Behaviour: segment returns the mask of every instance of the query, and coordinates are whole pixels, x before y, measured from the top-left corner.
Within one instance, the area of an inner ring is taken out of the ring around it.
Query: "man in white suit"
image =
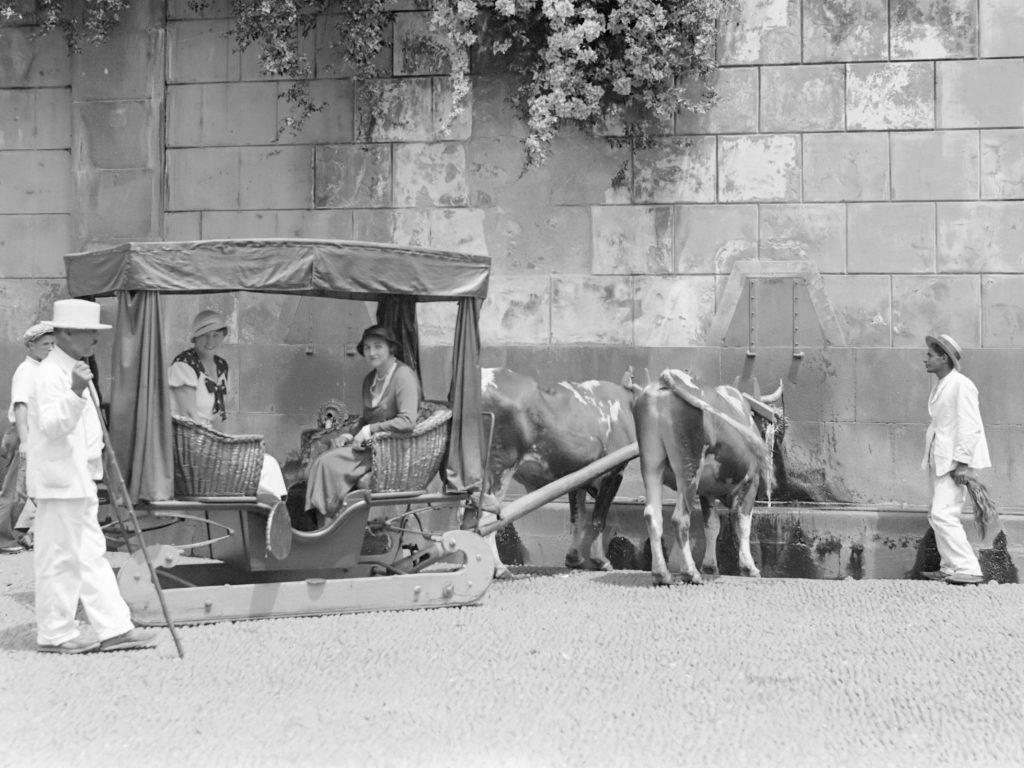
[[[55,302],[52,324],[56,346],[39,366],[28,408],[27,490],[37,503],[35,558],[37,651],[56,653],[79,653],[153,646],[156,633],[135,628],[109,562],[105,559],[106,541],[99,526],[96,481],[102,478],[103,429],[88,387],[93,375],[84,360],[93,353],[98,341],[98,330],[111,328],[100,322],[100,306],[94,302],[72,299]],[[86,639],[80,633],[74,617],[80,600],[97,639]]]
[[[977,388],[972,381],[960,372],[961,347],[950,335],[926,336],[927,350],[924,368],[937,377],[929,396],[928,409],[931,420],[926,433],[926,448],[922,466],[929,471],[933,492],[929,516],[940,558],[940,570],[922,574],[929,578],[956,584],[974,584],[983,582],[980,566],[960,520],[960,515],[965,498],[967,476],[972,470],[991,467],[986,438],[980,412]]]

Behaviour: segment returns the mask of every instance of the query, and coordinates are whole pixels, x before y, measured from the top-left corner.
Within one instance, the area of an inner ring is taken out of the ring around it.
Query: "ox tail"
[[[761,477],[765,484],[765,489],[768,507],[770,507],[772,502],[772,492],[775,482],[774,459],[775,441],[777,428],[775,420],[771,420],[766,424],[764,436],[764,453],[765,465],[761,471]]]
[[[685,386],[680,383],[671,370],[665,370],[659,377],[659,383],[685,402],[702,411],[705,415],[717,418],[734,428],[744,442],[757,458],[758,474],[770,490],[772,479],[772,464],[766,443],[753,427],[727,414],[696,395]]]
[[[964,483],[972,499],[974,507],[974,521],[981,538],[985,539],[988,528],[998,523],[999,517],[997,508],[989,493],[987,488],[971,470],[966,475]]]

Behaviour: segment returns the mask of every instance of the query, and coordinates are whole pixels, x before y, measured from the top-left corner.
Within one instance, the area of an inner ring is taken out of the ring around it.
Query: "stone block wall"
[[[383,117],[362,111],[356,85],[329,45],[330,22],[322,23],[304,46],[316,72],[312,96],[326,105],[296,134],[280,133],[286,83],[260,77],[255,50],[239,52],[227,36],[230,4],[224,0],[197,14],[184,1],[137,3],[125,32],[110,46],[70,58],[54,35],[32,41],[26,29],[6,30],[0,41],[0,284],[5,359],[17,360],[16,334],[61,292],[61,253],[127,239],[291,236],[365,239],[489,254],[495,271],[482,319],[486,362],[546,378],[619,378],[625,366],[689,368],[711,384],[755,375],[764,389],[785,378],[792,458],[821,495],[849,501],[921,503],[928,483],[918,468],[930,381],[922,366],[924,334],[949,331],[966,347],[965,370],[978,382],[996,465],[988,477],[999,501],[1012,504],[1024,470],[1018,459],[1024,420],[1015,403],[1016,376],[1024,364],[1024,8],[1018,0],[740,0],[720,31],[717,105],[704,114],[679,114],[649,148],[633,151],[566,129],[543,167],[523,172],[525,127],[506,102],[512,86],[499,64],[479,57],[468,107],[446,133],[442,124],[451,96],[443,63],[412,55],[403,42],[427,29],[425,13],[399,2]],[[363,369],[350,350],[373,307],[346,310],[261,297],[223,297],[238,329],[232,354],[241,387],[233,395],[247,428],[267,430],[273,450],[284,458],[321,399],[351,392]],[[429,395],[442,395],[453,309],[429,304],[419,316],[429,361],[425,375]],[[622,492],[641,492],[634,476]]]

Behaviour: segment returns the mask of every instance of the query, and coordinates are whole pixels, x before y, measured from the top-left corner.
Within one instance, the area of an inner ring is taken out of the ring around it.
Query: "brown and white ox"
[[[482,411],[493,413],[495,420],[488,462],[489,491],[499,505],[514,478],[530,492],[573,472],[636,440],[632,407],[634,393],[622,385],[606,381],[560,382],[554,385],[539,384],[536,380],[504,368],[483,368],[482,373]],[[624,464],[569,493],[573,538],[565,562],[569,568],[611,569],[600,540],[609,508],[622,481]],[[503,576],[507,571],[498,558],[495,546],[496,573]],[[592,509],[588,511],[586,497],[589,492],[595,499]]]
[[[681,579],[694,583],[703,581],[692,558],[689,536],[690,518],[700,504],[705,526],[705,550],[702,567],[704,574],[718,575],[716,545],[721,524],[713,506],[717,499],[737,514],[740,574],[756,577],[760,575],[750,552],[751,513],[761,480],[771,488],[771,462],[767,446],[757,428],[748,399],[734,386],[703,387],[685,372],[666,369],[656,382],[645,387],[636,397],[634,412],[646,502],[644,513],[651,543],[663,541],[662,483],[678,491],[671,522],[682,557]],[[673,583],[662,547],[652,546],[652,579],[657,586]]]

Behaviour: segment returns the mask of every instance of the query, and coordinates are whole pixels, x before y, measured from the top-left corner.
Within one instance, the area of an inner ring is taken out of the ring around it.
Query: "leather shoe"
[[[982,575],[961,573],[955,573],[948,576],[945,580],[947,584],[960,585],[976,585],[984,583],[985,579]]]
[[[924,579],[936,581],[945,581],[950,574],[940,570],[938,571],[922,571],[920,574]]]
[[[153,631],[134,628],[129,631],[105,640],[100,641],[99,648],[100,652],[147,648],[155,646],[157,633]]]
[[[0,548],[0,554],[7,555],[11,555],[18,554],[22,552],[26,551],[26,549],[23,545],[19,544],[1,547]]]
[[[63,643],[54,645],[41,644],[37,644],[36,651],[43,653],[78,654],[93,651],[100,647],[100,643],[95,640],[88,640],[79,636]]]

